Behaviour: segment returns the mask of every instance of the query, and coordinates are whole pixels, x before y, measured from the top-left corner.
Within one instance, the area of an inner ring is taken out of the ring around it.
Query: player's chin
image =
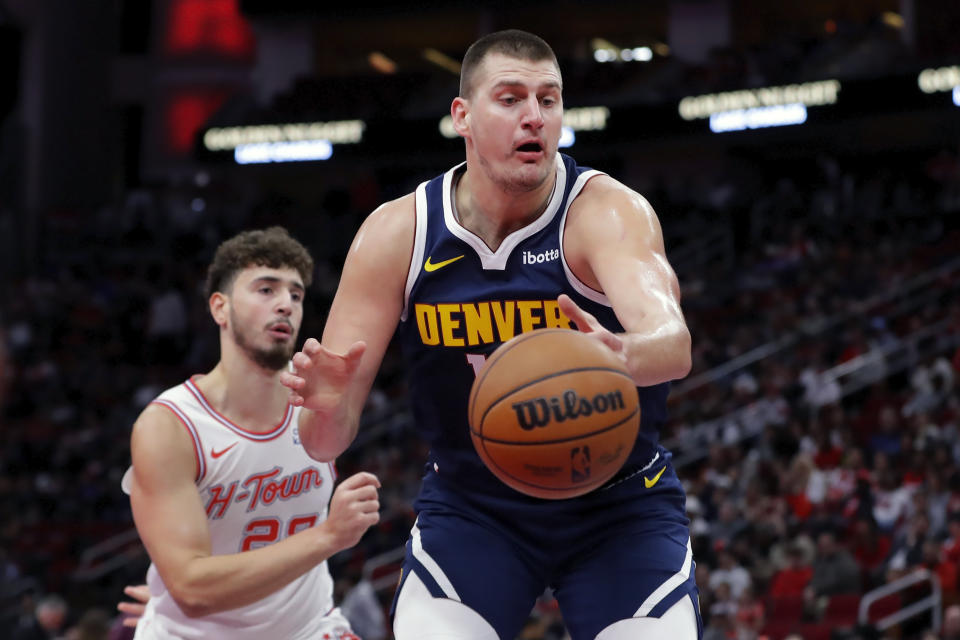
[[[259,351],[257,355],[256,359],[261,366],[274,371],[278,371],[285,370],[289,365],[294,353],[294,345],[292,339],[285,344],[275,344],[270,348]]]

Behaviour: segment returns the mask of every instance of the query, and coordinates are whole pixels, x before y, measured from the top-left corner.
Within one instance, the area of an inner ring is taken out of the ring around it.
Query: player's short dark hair
[[[486,57],[491,54],[499,54],[522,60],[536,62],[550,59],[559,70],[559,64],[554,52],[548,43],[541,38],[531,33],[515,29],[510,29],[487,34],[472,44],[466,52],[461,66],[459,96],[468,98],[473,89],[473,77]]]
[[[225,292],[229,290],[238,273],[247,268],[257,266],[272,268],[291,268],[297,270],[306,288],[311,284],[314,262],[307,249],[290,235],[284,227],[275,226],[264,229],[241,232],[220,244],[208,269],[205,289],[207,298],[215,292]]]

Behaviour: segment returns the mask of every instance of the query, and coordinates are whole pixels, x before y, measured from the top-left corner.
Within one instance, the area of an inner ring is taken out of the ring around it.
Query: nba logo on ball
[[[574,447],[571,451],[571,482],[578,483],[587,481],[590,475],[590,450],[588,445],[583,447]]]
[[[569,498],[584,494],[602,485],[620,470],[633,448],[640,424],[640,409],[636,386],[620,359],[606,346],[578,331],[562,329],[542,329],[517,336],[500,346],[491,356],[474,382],[470,395],[468,415],[472,442],[483,462],[494,475],[513,489],[535,497],[554,499]]]

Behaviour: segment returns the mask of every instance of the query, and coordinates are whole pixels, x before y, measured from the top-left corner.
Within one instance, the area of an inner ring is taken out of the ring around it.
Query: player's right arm
[[[195,483],[197,467],[192,441],[185,428],[170,411],[158,405],[151,405],[141,415],[134,426],[131,442],[133,477],[130,489],[131,505],[137,530],[169,592],[186,615],[196,617],[250,604],[283,587],[335,553],[357,543],[367,528],[379,520],[378,481],[371,473],[360,473],[344,480],[335,490],[326,521],[269,546],[241,553],[213,556],[205,509]]]
[[[306,341],[302,350],[293,357],[294,371],[282,373],[281,382],[291,390],[291,404],[305,407],[300,416],[300,438],[308,454],[317,460],[332,460],[345,450],[356,436],[363,407],[386,350],[398,324],[403,308],[406,284],[414,242],[416,220],[413,193],[380,206],[362,224],[350,247],[322,337],[322,343],[312,338]]]

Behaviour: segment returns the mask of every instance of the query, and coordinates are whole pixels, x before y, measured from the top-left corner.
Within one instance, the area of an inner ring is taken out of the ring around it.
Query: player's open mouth
[[[522,158],[527,159],[539,158],[543,153],[543,147],[541,143],[534,141],[526,142],[516,147],[517,154]]]
[[[284,323],[275,323],[267,327],[267,330],[270,335],[276,338],[289,338],[293,333],[292,327],[288,324]]]

